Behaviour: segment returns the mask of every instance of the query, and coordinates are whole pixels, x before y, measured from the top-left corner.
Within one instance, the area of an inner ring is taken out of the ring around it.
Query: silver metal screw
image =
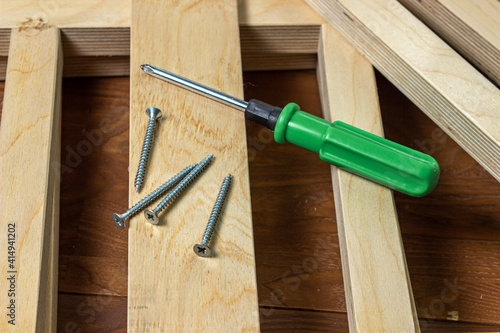
[[[127,219],[135,214],[140,210],[160,196],[177,183],[193,170],[198,164],[194,164],[187,167],[174,176],[162,185],[156,189],[140,201],[130,208],[123,214],[113,214],[113,219],[117,226],[122,229],[125,227],[125,223]]]
[[[185,178],[181,180],[171,192],[152,210],[148,209],[144,211],[144,216],[148,222],[155,225],[159,223],[158,214],[175,200],[182,191],[203,171],[210,162],[213,156],[214,155],[209,155],[196,165],[196,166]]]
[[[218,195],[212,210],[208,223],[201,242],[194,245],[193,248],[194,252],[199,256],[204,257],[209,257],[211,254],[211,249],[209,246],[209,244],[213,234],[215,226],[218,220],[228,192],[231,182],[231,173],[225,177],[222,184]]]
[[[151,107],[146,110],[146,113],[149,117],[149,121],[147,126],[147,130],[145,135],[141,152],[141,155],[137,172],[135,179],[135,188],[136,192],[139,192],[142,186],[144,179],[146,169],[149,158],[152,142],[154,136],[156,120],[162,117],[162,111],[155,107]]]

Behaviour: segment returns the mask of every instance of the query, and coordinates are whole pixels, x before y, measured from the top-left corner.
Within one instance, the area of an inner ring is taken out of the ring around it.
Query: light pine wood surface
[[[97,27],[101,28],[106,27],[130,27],[130,2],[118,0],[9,0],[2,0],[0,11],[0,27],[5,28],[11,28],[20,26],[34,22],[40,22],[61,28],[70,27]]]
[[[59,194],[59,180],[57,174],[59,170],[62,61],[62,50],[59,29],[43,27],[39,29],[24,29],[12,31],[7,75],[8,81],[5,88],[0,136],[0,230],[0,245],[7,253],[8,245],[7,232],[9,224],[15,224],[15,258],[14,269],[8,266],[7,258],[0,263],[0,287],[4,292],[0,293],[0,302],[6,306],[11,299],[15,299],[16,309],[16,317],[15,326],[9,324],[6,319],[0,321],[0,332],[55,332],[55,319],[57,299],[57,277]],[[11,286],[5,274],[12,270],[16,272],[15,297],[8,297],[7,292]]]
[[[438,125],[499,181],[500,178],[500,91],[466,61],[400,4],[394,0],[358,0],[346,1],[306,0],[335,28],[383,74]]]
[[[463,56],[478,68],[496,84],[500,86],[500,2],[496,0],[483,0],[479,1],[461,0],[399,0],[400,2]]]
[[[245,26],[250,26],[267,25],[271,23],[273,25],[316,25],[325,23],[324,19],[317,13],[303,0],[238,0],[238,14],[240,25]]]
[[[391,190],[332,166],[332,180],[335,199],[338,233],[350,332],[417,332],[419,328],[397,215]],[[383,130],[374,71],[370,63],[330,26],[322,25],[320,44],[318,52],[318,68],[317,72],[324,117],[330,121],[340,120],[383,137]]]
[[[120,0],[3,0],[0,9],[0,28],[12,28],[30,22],[42,21],[46,24],[57,26],[61,28],[105,28],[130,27],[131,21],[131,2],[124,2]],[[271,22],[277,25],[288,25],[293,22],[305,25],[324,23],[323,19],[302,0],[237,0],[239,23],[243,25],[265,25]]]
[[[131,220],[129,229],[128,312],[128,332],[177,332],[186,331],[259,332],[258,309],[245,125],[243,113],[149,76],[141,71],[140,64],[155,65],[240,98],[243,96],[241,63],[236,2],[232,0],[167,2],[159,0],[133,0],[131,48],[130,170],[136,170],[148,118],[145,114],[146,107],[159,107],[163,112],[151,156],[143,191],[138,195],[130,185],[129,204],[135,202],[183,168],[199,161],[209,154],[214,154],[214,160],[204,173],[179,197],[174,205],[161,213],[159,225],[150,225],[141,214]],[[213,258],[200,258],[193,251],[193,245],[200,241],[222,180],[229,172],[234,176],[221,219],[213,238]],[[135,171],[130,171],[129,184],[134,184]]]

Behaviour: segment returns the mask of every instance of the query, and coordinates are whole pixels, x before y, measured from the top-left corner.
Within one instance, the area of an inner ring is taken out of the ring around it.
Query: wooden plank
[[[10,52],[2,115],[2,125],[0,135],[0,223],[3,233],[0,237],[0,246],[7,251],[8,247],[7,230],[9,224],[15,223],[15,260],[13,269],[7,260],[2,261],[0,268],[1,275],[0,288],[5,291],[0,296],[1,304],[9,304],[15,299],[15,327],[3,319],[0,323],[0,331],[7,332],[18,330],[25,332],[38,332],[55,331],[55,323],[57,284],[57,242],[59,186],[57,177],[60,146],[60,99],[62,64],[62,53],[59,30],[55,28],[28,28],[12,31]],[[15,271],[15,295],[8,296],[7,290],[12,287],[7,278],[8,271]]]
[[[240,26],[283,25],[289,25],[293,23],[293,25],[318,25],[325,22],[321,16],[309,7],[304,0],[238,0],[238,15]]]
[[[47,276],[44,277],[46,285],[46,291],[44,296],[45,302],[43,309],[43,325],[42,332],[56,332],[57,323],[58,285],[59,251],[59,219],[60,215],[59,211],[60,197],[60,185],[59,181],[54,182],[54,187],[52,199],[52,216],[50,220],[49,228],[49,249],[47,257]],[[57,141],[57,155],[60,156],[60,136]],[[58,131],[60,134],[60,126]]]
[[[395,0],[378,0],[374,1],[362,0],[344,1],[306,0],[335,28],[364,55],[399,89],[499,181],[500,179],[500,112],[500,91],[421,22]]]
[[[129,192],[129,203],[135,202],[174,173],[188,165],[199,161],[208,154],[215,154],[215,160],[201,178],[169,209],[161,214],[161,224],[156,226],[147,223],[142,215],[131,219],[129,229],[129,249],[128,328],[130,332],[159,331],[259,331],[259,319],[258,312],[245,128],[243,113],[143,74],[139,65],[146,63],[161,67],[238,97],[243,95],[236,0],[166,2],[159,0],[140,0],[132,2],[130,147],[130,170],[137,169],[147,118],[144,113],[147,107],[156,106],[164,112],[159,128],[143,193]],[[229,173],[233,174],[234,180],[215,239],[215,256],[207,259],[197,257],[191,248],[201,237],[222,179]],[[133,183],[134,175],[130,173],[129,184]]]
[[[338,231],[350,332],[375,332],[379,331],[402,332],[417,332],[419,328],[398,221],[391,190],[332,166],[332,180],[335,198]],[[318,53],[318,76],[324,116],[329,121],[340,120],[378,135],[383,135],[383,131],[374,72],[371,64],[328,25],[323,25]]]
[[[83,1],[61,0],[4,0],[0,9],[0,28],[12,28],[26,24],[32,24],[37,22],[61,28],[66,27],[96,27],[100,28],[109,27],[130,27],[130,3],[119,0],[89,0]]]
[[[0,10],[0,28],[12,28],[30,22],[41,22],[61,28],[107,28],[130,27],[131,20],[130,9],[131,3],[118,0],[87,0],[83,1],[67,0],[3,0]],[[291,23],[308,25],[324,23],[323,19],[302,0],[237,0],[239,21],[241,25],[266,25],[272,22],[277,25],[287,25]]]
[[[435,32],[471,63],[478,68],[496,84],[500,86],[500,19],[500,2],[496,0],[470,1],[464,0],[399,0],[403,5]]]
[[[44,243],[48,243],[46,253],[42,259],[42,265],[47,267],[46,272],[41,274],[42,283],[45,283],[45,293],[40,297],[46,301],[40,312],[43,317],[43,326],[40,331],[43,332],[56,332],[57,328],[58,281],[59,259],[59,232],[60,210],[60,172],[59,172],[61,149],[62,103],[62,54],[58,53],[59,63],[57,70],[56,96],[54,98],[56,113],[51,135],[51,153],[50,166],[53,179],[49,185],[53,186],[51,199],[47,201],[47,205],[51,205],[50,218],[47,222],[46,227]],[[57,49],[61,50],[60,42]]]

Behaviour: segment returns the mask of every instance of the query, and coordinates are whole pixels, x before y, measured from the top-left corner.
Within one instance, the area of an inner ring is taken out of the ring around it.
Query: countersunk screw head
[[[115,223],[119,228],[124,229],[125,225],[125,219],[122,218],[119,214],[115,213],[113,215],[113,219]]]
[[[211,254],[211,248],[207,245],[202,243],[198,243],[194,245],[193,249],[195,253],[199,256],[204,257],[209,257]]]
[[[144,215],[147,221],[151,223],[152,224],[156,225],[159,223],[159,219],[157,215],[153,210],[148,209],[144,211]]]
[[[154,120],[158,119],[162,117],[162,113],[161,110],[155,107],[148,107],[145,112],[149,117],[149,118]]]

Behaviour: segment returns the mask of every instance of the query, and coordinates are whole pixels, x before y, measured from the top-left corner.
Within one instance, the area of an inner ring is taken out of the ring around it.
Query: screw
[[[194,244],[193,248],[194,252],[199,256],[203,257],[207,257],[211,255],[211,248],[209,247],[209,243],[213,234],[215,226],[218,220],[230,186],[231,182],[231,174],[228,174],[224,179],[222,184],[218,195],[214,205],[205,231],[201,243]]]
[[[154,137],[154,135],[156,120],[157,119],[161,118],[162,114],[161,110],[155,107],[151,107],[146,110],[146,113],[149,117],[149,121],[147,126],[147,130],[145,135],[141,152],[141,155],[137,172],[135,179],[135,188],[136,192],[139,192],[142,186],[147,165],[149,158],[151,147],[151,143]]]
[[[147,221],[155,225],[159,223],[158,214],[165,208],[172,203],[183,190],[201,173],[210,162],[213,156],[214,155],[208,155],[183,179],[176,186],[153,210],[148,209],[144,211],[144,215]]]
[[[137,213],[138,211],[163,194],[175,184],[178,182],[188,174],[195,168],[197,164],[195,164],[185,168],[162,185],[156,189],[140,201],[130,208],[123,214],[113,214],[113,219],[117,226],[122,229],[125,227],[125,223],[127,219]]]

